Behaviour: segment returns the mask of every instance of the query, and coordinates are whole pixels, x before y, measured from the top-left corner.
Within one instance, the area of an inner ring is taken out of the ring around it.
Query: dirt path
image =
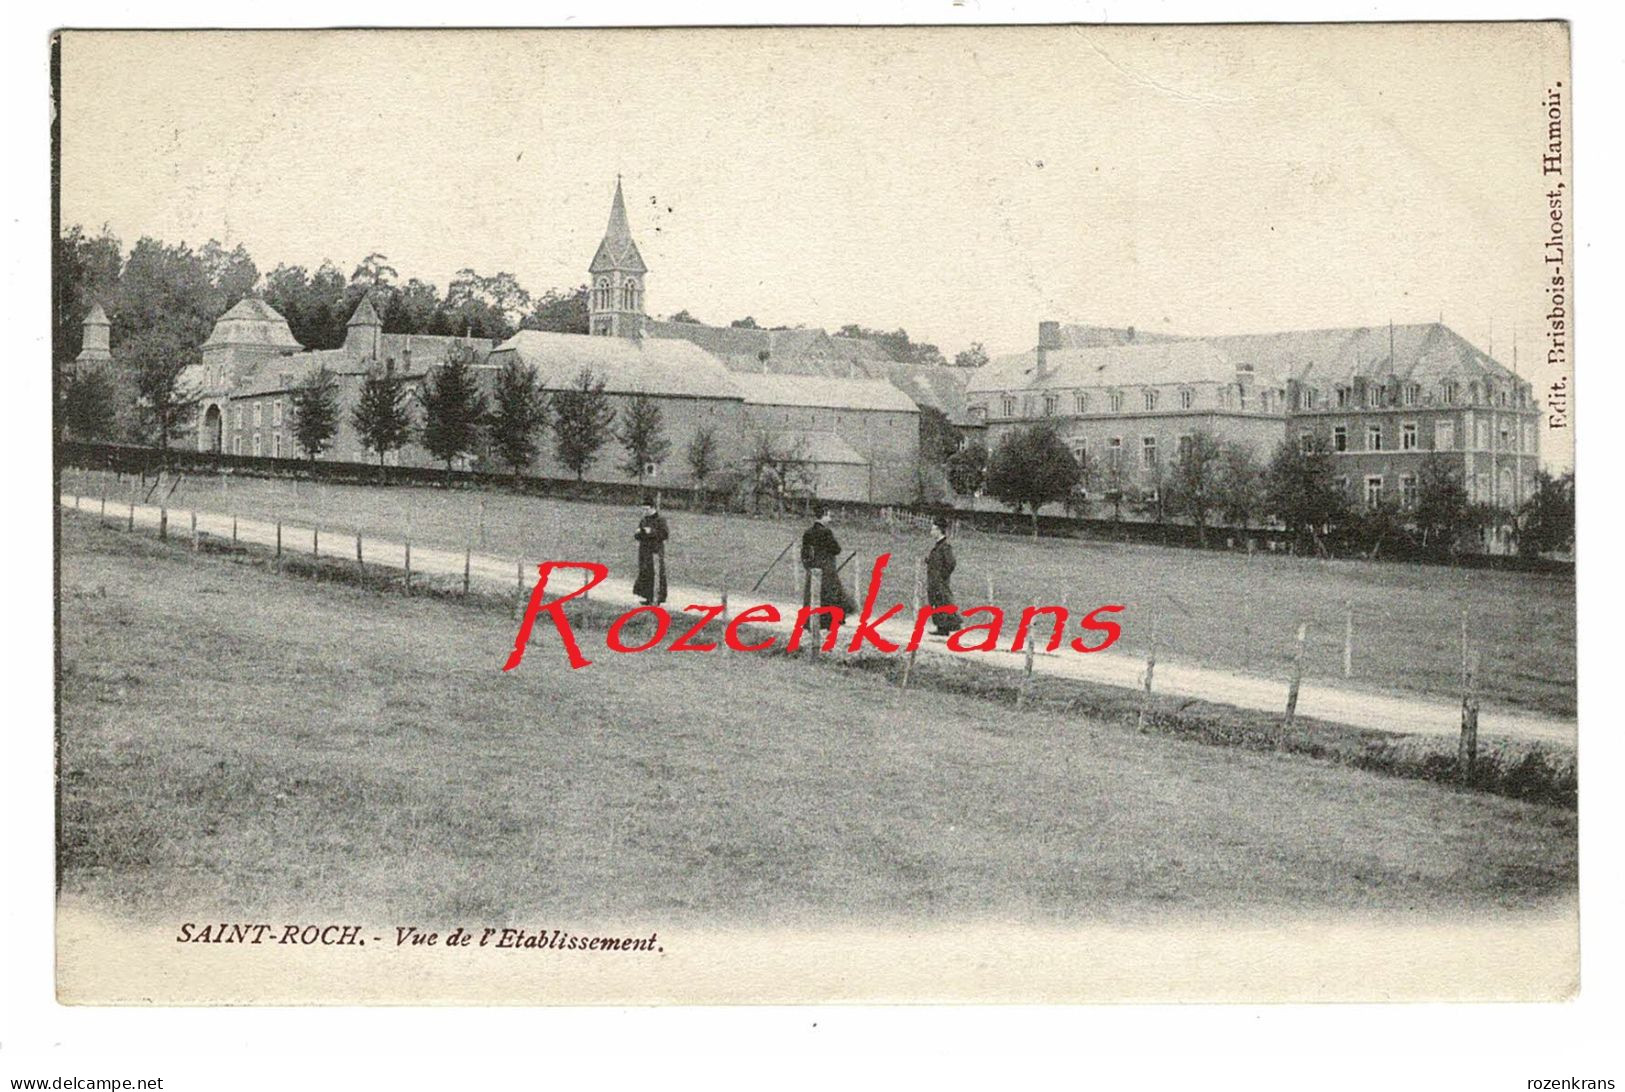
[[[1429,698],[1376,693],[1307,682],[1301,685],[1297,708],[1299,715],[1358,728],[1423,735],[1454,736],[1459,732],[1460,705]],[[1288,681],[1159,660],[1153,677],[1156,692],[1267,712],[1284,711]],[[471,584],[483,590],[517,590],[533,581],[534,563],[491,555],[413,546],[410,557],[414,573],[461,578],[466,561]],[[1133,689],[1143,686],[1144,661],[1138,655],[1110,651],[1094,654],[1039,654],[1034,673]],[[1573,746],[1578,728],[1574,720],[1486,707],[1480,711],[1479,734],[1541,740]],[[200,510],[175,509],[167,512],[170,534],[189,536],[194,515],[199,532],[222,538],[236,537],[244,542],[273,547],[277,540],[277,524]],[[309,525],[281,524],[282,548],[288,552],[354,561],[356,538],[338,533],[322,534]],[[949,653],[943,644],[927,642],[919,648],[920,657],[964,656],[992,666],[1020,672],[1025,657],[1009,652]],[[405,544],[369,537],[363,541],[363,560],[396,568],[405,567]],[[132,521],[140,528],[158,528],[163,511],[159,506],[124,504],[108,507],[108,521]],[[611,577],[592,590],[593,599],[615,605],[635,605],[630,581]],[[679,608],[686,603],[716,603],[718,590],[671,585],[668,602]],[[879,629],[888,640],[906,644],[912,629],[912,621],[887,624]],[[98,515],[100,500],[63,493],[60,504]],[[791,621],[799,605],[752,596],[748,604],[741,598],[734,607],[769,602]],[[764,627],[789,633],[791,622]]]

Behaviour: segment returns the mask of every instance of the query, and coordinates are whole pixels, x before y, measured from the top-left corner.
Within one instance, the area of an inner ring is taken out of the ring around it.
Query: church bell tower
[[[618,175],[606,233],[589,267],[589,331],[593,335],[639,338],[643,334],[644,294],[647,269],[631,236],[620,179]]]

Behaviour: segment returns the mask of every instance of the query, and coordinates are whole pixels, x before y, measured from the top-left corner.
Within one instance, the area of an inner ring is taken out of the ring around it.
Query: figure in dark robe
[[[637,526],[635,537],[638,549],[638,567],[633,589],[634,595],[645,605],[664,603],[667,597],[667,584],[665,544],[669,534],[667,524],[659,513],[653,498],[645,497],[643,504],[644,512]]]
[[[821,574],[817,605],[839,607],[847,614],[855,614],[857,607],[841,583],[837,570],[840,563],[840,545],[829,526],[830,514],[827,506],[819,504],[815,512],[816,520],[803,536],[801,546],[801,562],[803,569],[819,569]]]
[[[926,604],[932,607],[956,606],[951,590],[950,581],[956,565],[956,558],[948,536],[948,520],[939,515],[933,519],[932,533],[935,541],[925,558],[926,576]],[[944,638],[964,627],[964,622],[958,613],[932,615],[931,621],[935,635]]]

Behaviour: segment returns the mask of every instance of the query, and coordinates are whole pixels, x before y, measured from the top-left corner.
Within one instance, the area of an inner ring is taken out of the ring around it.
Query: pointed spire
[[[589,272],[596,273],[618,270],[640,273],[646,272],[646,268],[633,240],[626,209],[621,179],[618,175],[609,218],[604,237],[589,268]]]
[[[369,296],[363,295],[360,302],[355,309],[347,325],[351,327],[362,326],[381,326],[381,321],[376,310],[372,304]]]

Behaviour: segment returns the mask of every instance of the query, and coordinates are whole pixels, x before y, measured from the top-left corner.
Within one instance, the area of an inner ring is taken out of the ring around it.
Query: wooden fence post
[[[1458,747],[1458,776],[1462,785],[1469,786],[1473,783],[1476,763],[1478,718],[1479,704],[1477,690],[1477,678],[1479,666],[1479,653],[1473,652],[1468,659],[1464,685],[1460,737]]]
[[[161,506],[160,511],[159,534],[160,540],[167,540],[167,508]]]
[[[917,621],[922,597],[922,586],[923,558],[914,565],[914,578],[912,602],[911,622]],[[904,690],[908,687],[917,654],[917,647],[911,640],[901,685]]]
[[[104,523],[106,515],[106,493],[104,488],[101,495],[100,504],[99,524]]]
[[[1290,729],[1294,724],[1303,668],[1307,623],[1300,623],[1297,633],[1294,662],[1287,700],[1285,726]]]
[[[471,546],[465,549],[465,562],[463,572],[462,594],[465,598],[469,595],[470,583]]]
[[[1145,732],[1152,698],[1157,645],[1157,636],[1156,619],[1153,615],[1151,638],[1149,646],[1141,696],[1136,723],[1137,731]]]
[[[132,493],[132,498],[129,503],[129,508],[127,530],[133,532],[134,528],[135,507],[135,503]]]
[[[1033,681],[1035,650],[1035,640],[1033,628],[1029,628],[1024,651],[1024,663],[1023,676],[1017,696],[1017,709],[1024,707],[1030,698],[1030,693]]]
[[[1352,663],[1354,632],[1354,619],[1353,600],[1349,599],[1346,604],[1345,625],[1345,640],[1343,666],[1343,673],[1345,678],[1352,678]]]
[[[357,532],[355,539],[358,576],[363,587],[366,585],[366,575],[363,557],[362,540],[361,534]]]
[[[523,561],[516,561],[516,603],[515,614],[516,620],[523,617],[525,604],[523,584]]]
[[[238,544],[239,539],[238,532],[238,519],[234,514],[232,517],[232,543],[234,547]]]
[[[807,609],[813,606],[813,589],[816,584],[821,594],[823,569],[819,567],[811,567],[804,570],[802,597],[802,608]],[[816,659],[822,640],[822,618],[814,615],[820,619],[812,625],[812,640],[805,654],[807,659]],[[802,637],[807,636],[804,630]]]
[[[729,650],[726,639],[729,616],[729,596],[728,587],[725,582],[721,588],[721,610],[722,636],[720,642],[720,650],[725,656]]]
[[[280,520],[276,520],[275,547],[275,553],[274,560],[278,571],[280,571],[282,554],[282,524]]]
[[[411,593],[412,574],[411,565],[411,547],[409,538],[405,543],[404,589],[404,594],[410,597]]]
[[[190,524],[191,546],[194,553],[200,549],[200,543],[197,525],[197,518],[195,509],[190,512]]]

